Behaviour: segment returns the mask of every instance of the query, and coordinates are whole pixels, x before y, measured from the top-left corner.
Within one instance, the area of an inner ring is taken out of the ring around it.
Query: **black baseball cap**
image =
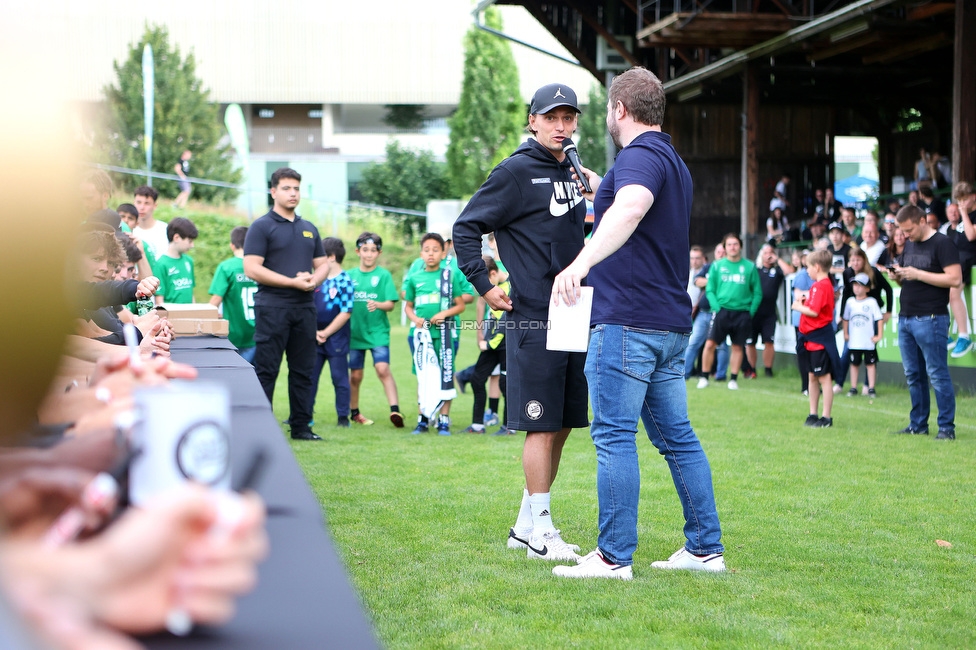
[[[579,109],[576,93],[570,88],[563,84],[549,84],[538,89],[533,96],[530,107],[529,114],[545,114],[557,107],[564,106],[571,108],[579,113],[583,112]]]

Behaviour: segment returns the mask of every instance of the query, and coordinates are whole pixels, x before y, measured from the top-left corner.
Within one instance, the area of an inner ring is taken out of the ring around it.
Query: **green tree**
[[[183,58],[177,45],[170,45],[168,29],[158,26],[147,27],[140,41],[131,46],[127,58],[114,64],[116,83],[104,89],[108,110],[107,120],[94,140],[93,158],[101,162],[137,169],[145,169],[143,80],[142,59],[144,46],[148,43],[153,50],[155,75],[154,117],[152,171],[172,174],[182,152],[187,149],[193,153],[190,176],[238,184],[241,179],[241,172],[233,166],[228,146],[219,144],[224,133],[219,106],[210,101],[208,90],[204,89],[195,72],[195,59],[192,53]],[[193,188],[193,199],[213,202],[233,199],[238,192],[232,189],[196,184]],[[178,192],[176,181],[153,178],[153,185],[165,197],[175,197]],[[145,176],[124,175],[115,179],[127,191],[145,183]]]
[[[455,196],[470,196],[481,186],[494,166],[513,152],[520,142],[520,132],[526,120],[526,107],[520,94],[518,72],[509,43],[505,40],[472,26],[464,38],[465,60],[461,95],[457,111],[449,118],[450,138],[446,156],[448,164],[452,191]],[[485,10],[484,21],[488,27],[502,31],[502,20],[496,7],[490,7]]]
[[[424,211],[429,200],[448,198],[448,180],[443,165],[435,161],[432,153],[426,150],[416,151],[404,147],[396,140],[391,140],[386,146],[386,160],[381,163],[374,163],[364,169],[358,188],[367,202],[379,205]],[[424,226],[427,219],[423,216],[396,214],[394,218],[401,233],[409,240]]]
[[[602,85],[594,84],[590,89],[586,109],[579,119],[578,130],[576,140],[581,159],[585,166],[603,176],[606,172],[606,150],[607,142],[606,119],[606,111],[607,97],[606,90]]]

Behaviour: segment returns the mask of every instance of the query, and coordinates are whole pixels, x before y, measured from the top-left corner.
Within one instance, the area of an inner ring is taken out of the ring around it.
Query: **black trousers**
[[[255,340],[256,348],[254,362],[256,374],[269,401],[272,405],[275,387],[284,353],[288,365],[289,421],[292,426],[292,433],[309,430],[308,424],[312,419],[313,397],[312,393],[313,377],[316,354],[316,309],[312,304],[307,306],[285,307],[255,306]]]
[[[500,365],[501,372],[500,379],[500,387],[503,398],[507,387],[506,374],[506,353],[505,346],[503,345],[496,349],[489,348],[481,352],[475,365],[473,375],[470,381],[474,399],[472,422],[478,424],[483,423],[487,396],[486,383],[496,365]],[[504,416],[500,422],[507,422],[508,410],[508,402],[505,398]]]

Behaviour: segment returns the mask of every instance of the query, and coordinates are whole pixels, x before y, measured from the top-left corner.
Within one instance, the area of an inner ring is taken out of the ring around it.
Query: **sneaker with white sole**
[[[711,554],[701,557],[699,557],[691,553],[684,547],[683,547],[670,556],[668,560],[652,562],[651,566],[656,569],[677,570],[691,570],[717,572],[724,572],[726,568],[723,554]]]
[[[947,350],[953,350],[956,345],[957,341],[954,337],[950,336],[949,336],[947,340]]]
[[[525,532],[517,532],[514,528],[510,528],[507,544],[507,548],[512,549],[525,549],[528,545],[528,540],[531,534],[531,531]]]
[[[728,385],[727,385],[729,390],[738,390],[738,386],[737,381],[733,379],[734,380],[729,380]]]
[[[951,358],[960,358],[968,354],[973,347],[973,342],[968,338],[960,336],[950,354]]]
[[[573,548],[578,550],[578,546],[568,544],[562,540],[558,530],[551,529],[540,533],[533,532],[527,543],[527,557],[531,559],[538,559],[554,561],[577,561],[581,558]]]
[[[702,389],[706,388],[709,384],[708,378],[704,377],[700,377],[698,381],[697,386],[698,389]]]
[[[577,578],[604,578],[626,580],[633,580],[632,567],[609,563],[597,549],[580,559],[576,565],[561,565],[553,568],[553,574],[560,577]]]

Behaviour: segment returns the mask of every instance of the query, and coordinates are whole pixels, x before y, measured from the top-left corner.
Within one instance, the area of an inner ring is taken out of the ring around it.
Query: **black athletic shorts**
[[[751,333],[752,343],[757,343],[761,335],[763,344],[772,344],[774,340],[777,318],[775,312],[768,314],[764,314],[758,313],[752,320],[752,331]]]
[[[857,366],[861,366],[862,362],[867,365],[875,365],[878,361],[877,351],[873,349],[871,350],[855,350],[851,349],[849,352],[849,360],[851,365]]]
[[[816,377],[820,377],[831,374],[831,365],[828,353],[825,349],[808,351],[809,356],[810,370]]]
[[[752,333],[752,317],[748,311],[738,311],[721,309],[714,313],[712,319],[708,335],[708,339],[720,344],[729,336],[733,345],[742,346],[753,342]]]
[[[547,332],[542,321],[520,321],[526,327],[506,330],[507,374],[506,402],[509,414],[506,427],[517,431],[554,432],[566,428],[584,428],[589,426],[588,407],[588,392],[584,369],[586,353],[552,351],[546,349]],[[536,323],[539,327],[528,327]]]

